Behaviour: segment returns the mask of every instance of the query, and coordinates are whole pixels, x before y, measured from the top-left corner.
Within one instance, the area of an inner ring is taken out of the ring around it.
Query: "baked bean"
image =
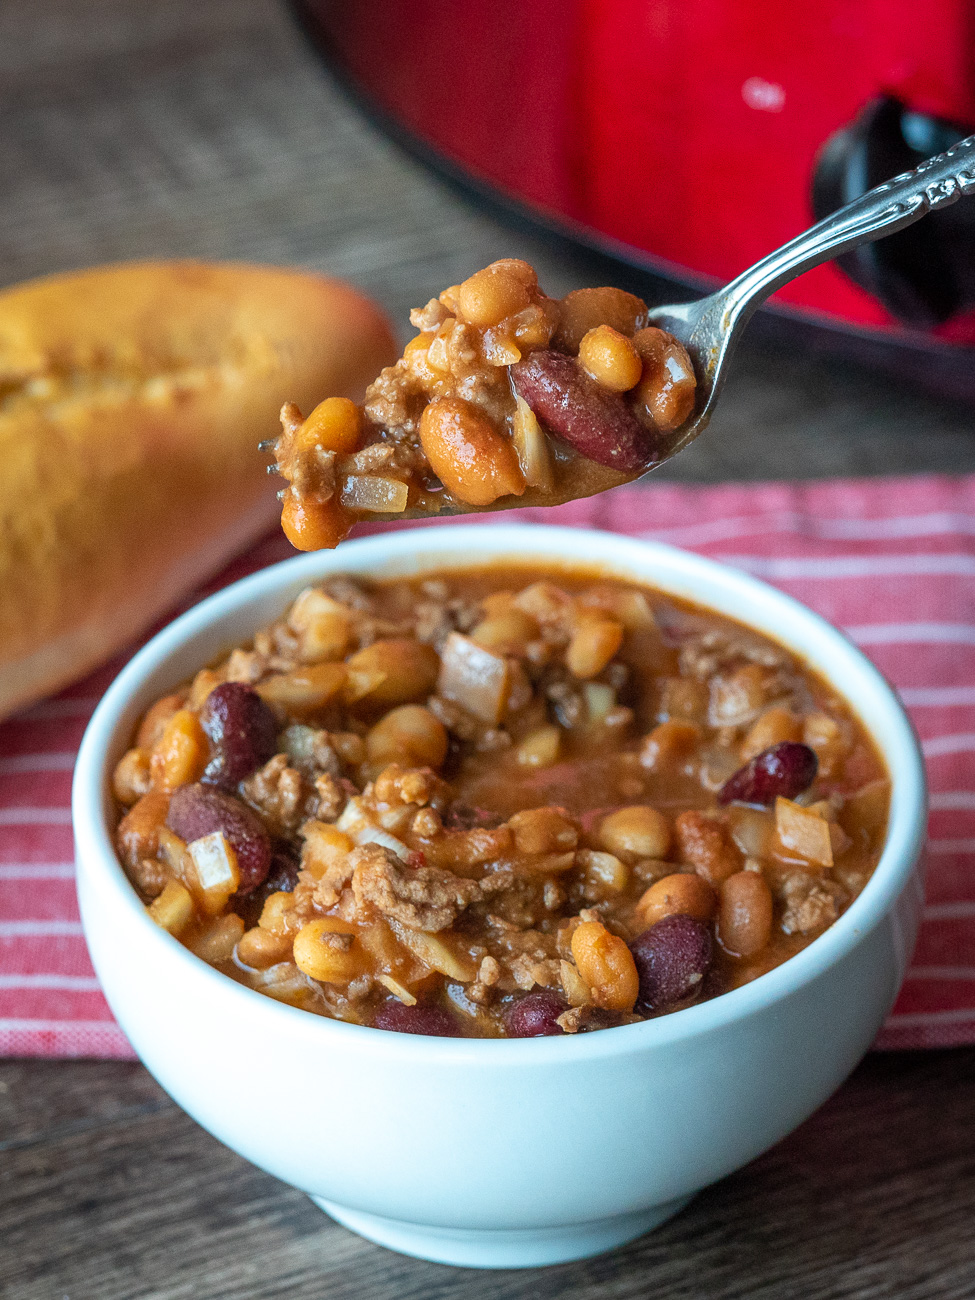
[[[163,791],[154,790],[141,797],[121,820],[116,833],[116,843],[125,865],[132,871],[136,868],[141,859],[153,859],[158,851],[160,827],[165,824],[171,796]]]
[[[529,615],[515,608],[511,608],[503,612],[488,617],[476,625],[470,633],[470,638],[485,648],[497,654],[519,656],[525,654],[527,645],[539,637],[538,623]]]
[[[613,853],[581,849],[575,856],[574,865],[581,872],[584,895],[590,902],[610,898],[621,893],[626,889],[629,879],[629,868]]]
[[[624,630],[621,624],[613,620],[590,617],[582,618],[573,634],[566,651],[566,666],[575,677],[582,679],[594,677],[603,670],[616,654],[622,645]]]
[[[773,901],[770,888],[761,874],[755,871],[741,871],[730,876],[720,885],[717,931],[722,946],[731,954],[744,957],[757,953],[769,943],[773,918]]]
[[[300,657],[304,663],[330,662],[341,659],[348,649],[351,636],[351,622],[348,610],[315,587],[307,589],[299,595],[289,613],[287,623],[300,634]]]
[[[558,352],[539,349],[509,368],[516,392],[551,431],[585,457],[601,465],[629,473],[648,467],[659,458],[659,449],[653,433],[639,421],[623,397],[603,387],[590,378],[574,359]]]
[[[687,915],[703,923],[709,922],[715,913],[718,899],[714,889],[696,872],[670,874],[652,884],[638,900],[635,910],[639,921],[647,927],[651,927],[666,916],[677,914]]]
[[[151,765],[151,752],[145,749],[133,748],[126,753],[116,766],[113,776],[113,791],[119,802],[128,807],[134,804],[139,798],[148,793],[152,786]]]
[[[202,727],[210,741],[211,755],[201,778],[206,782],[227,787],[234,786],[269,760],[276,751],[277,721],[272,710],[255,690],[241,682],[225,682],[215,687],[206,697],[199,716]]]
[[[329,397],[318,404],[303,422],[295,435],[296,451],[300,456],[303,449],[318,449],[344,454],[351,454],[356,450],[362,431],[362,419],[359,407],[349,399],[338,397]]]
[[[607,286],[572,291],[560,302],[560,323],[552,344],[559,350],[576,354],[585,335],[596,327],[607,324],[628,338],[646,318],[647,305],[639,298],[615,287]]]
[[[555,989],[542,988],[531,991],[510,1006],[504,1016],[505,1031],[510,1038],[529,1038],[543,1036],[557,1036],[564,1032],[557,1023],[558,1017],[568,1009],[566,1002]]]
[[[740,758],[745,762],[755,757],[764,750],[784,741],[797,742],[802,739],[802,723],[790,710],[780,707],[774,707],[768,709],[757,719],[748,732],[740,748]]]
[[[479,506],[489,505],[502,496],[524,494],[525,481],[512,443],[496,432],[489,420],[470,403],[460,398],[450,397],[435,400],[424,408],[420,422],[420,442],[432,469],[452,495],[467,504]]]
[[[578,829],[562,808],[548,806],[519,811],[509,819],[508,826],[514,836],[515,849],[518,854],[530,855],[567,852],[575,849],[578,842]]]
[[[561,745],[561,732],[558,726],[547,724],[528,733],[519,743],[516,750],[516,760],[522,766],[528,768],[542,768],[550,766],[558,761]]]
[[[344,697],[346,703],[380,707],[387,707],[408,703],[428,696],[435,687],[440,670],[440,661],[434,648],[412,639],[398,638],[376,641],[351,656],[343,669],[347,675]]]
[[[237,914],[230,913],[214,919],[209,925],[190,945],[192,951],[204,961],[213,964],[229,961],[232,957],[235,947],[244,934],[244,922]]]
[[[192,897],[184,885],[176,880],[169,880],[160,895],[150,903],[147,909],[149,916],[161,927],[177,938],[184,934],[195,919],[195,913]]]
[[[614,935],[598,921],[584,921],[574,929],[571,941],[572,956],[581,976],[590,989],[593,1002],[596,1006],[609,1010],[626,1012],[632,1010],[639,991],[639,979],[632,955],[624,940]]]
[[[711,966],[713,945],[709,929],[701,922],[686,914],[672,914],[660,920],[631,943],[630,948],[639,980],[639,1006],[646,1011],[658,1011],[683,1001],[700,992],[704,977]]]
[[[364,971],[367,959],[357,938],[357,927],[336,917],[326,917],[310,921],[301,928],[295,937],[293,945],[294,962],[302,972],[317,981],[345,985]]]
[[[444,762],[448,747],[448,735],[443,725],[427,708],[417,705],[404,705],[391,711],[372,727],[366,738],[367,757],[371,763],[383,766],[395,762],[410,766],[426,766],[437,768]]]
[[[322,502],[312,499],[299,499],[293,488],[288,488],[282,504],[281,525],[287,539],[297,550],[306,551],[335,548],[346,536],[354,523],[353,518],[334,496]]]
[[[582,340],[579,349],[579,361],[590,376],[605,388],[618,393],[625,392],[636,386],[642,375],[643,366],[640,356],[628,338],[608,325],[600,325],[588,332]]]
[[[238,960],[246,967],[262,970],[292,958],[293,944],[293,935],[286,933],[279,933],[256,926],[244,932],[238,942],[236,952]]]
[[[637,396],[655,427],[662,432],[673,431],[686,422],[693,412],[696,392],[696,378],[692,362],[682,344],[673,336],[662,330],[652,327],[638,331],[633,338],[633,346],[643,360],[643,376],[636,389]]]
[[[471,276],[460,285],[457,292],[457,302],[460,313],[468,322],[482,328],[494,326],[528,306],[530,301],[529,291],[524,280],[511,273],[511,267],[496,263]]]
[[[710,884],[715,887],[739,869],[739,862],[734,851],[727,841],[722,827],[697,810],[689,810],[678,815],[674,823],[674,831],[682,862],[686,862]]]
[[[702,728],[695,723],[674,719],[663,721],[646,736],[640,750],[640,761],[642,766],[652,770],[664,770],[692,752],[702,739]]]
[[[150,760],[150,770],[154,787],[171,793],[179,786],[199,779],[207,763],[207,743],[198,716],[189,710],[180,709],[170,717]]]
[[[623,860],[631,863],[642,858],[665,859],[670,849],[671,833],[667,818],[655,808],[643,804],[619,809],[606,816],[599,825],[598,839],[603,847]]]
[[[344,664],[324,663],[299,667],[287,672],[272,675],[259,682],[255,690],[266,703],[302,717],[321,709],[338,697],[347,683],[347,673]]]
[[[141,722],[136,735],[135,747],[152,751],[161,739],[166,725],[172,716],[183,707],[186,700],[185,692],[179,692],[162,697],[150,707]]]

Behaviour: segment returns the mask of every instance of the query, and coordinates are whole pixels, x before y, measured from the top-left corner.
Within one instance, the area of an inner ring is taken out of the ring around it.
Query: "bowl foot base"
[[[474,1230],[437,1227],[391,1219],[359,1211],[313,1196],[312,1200],[335,1220],[365,1238],[400,1253],[440,1263],[473,1268],[514,1268],[552,1265],[597,1255],[633,1240],[661,1224],[682,1209],[691,1198],[685,1197],[644,1210],[610,1218],[556,1228],[501,1230]]]

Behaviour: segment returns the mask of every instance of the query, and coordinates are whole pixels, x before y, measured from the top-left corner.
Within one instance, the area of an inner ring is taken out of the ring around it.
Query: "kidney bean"
[[[623,397],[602,387],[585,373],[573,358],[554,351],[536,350],[511,367],[510,371],[516,392],[549,429],[587,458],[599,464],[626,472],[637,471],[656,462],[660,454],[655,434],[641,423]]]
[[[225,682],[214,688],[207,697],[200,711],[200,722],[211,743],[212,754],[202,777],[203,782],[231,788],[269,760],[276,752],[277,721],[269,705],[248,685],[238,682]]]
[[[698,992],[711,963],[713,946],[710,930],[699,921],[685,914],[673,914],[665,917],[631,942],[630,947],[639,976],[640,988],[637,1004],[637,1010],[661,1010]]]
[[[373,1028],[394,1032],[428,1036],[449,1037],[458,1037],[462,1036],[449,1013],[442,1008],[431,1004],[418,1003],[411,1007],[395,999],[390,999],[381,1005],[373,1020]]]
[[[761,752],[740,768],[727,780],[718,793],[717,798],[719,804],[738,802],[769,806],[779,797],[793,799],[811,786],[817,775],[818,761],[815,752],[805,744],[784,740]]]
[[[530,992],[509,1007],[504,1017],[505,1028],[509,1038],[525,1038],[561,1035],[564,1031],[555,1021],[568,1009],[565,1001],[555,990],[540,987]]]
[[[189,842],[216,831],[222,833],[236,854],[240,879],[238,894],[247,895],[267,878],[272,858],[272,847],[269,834],[258,815],[236,798],[211,786],[199,783],[179,787],[172,795],[167,818],[167,826],[185,841]]]

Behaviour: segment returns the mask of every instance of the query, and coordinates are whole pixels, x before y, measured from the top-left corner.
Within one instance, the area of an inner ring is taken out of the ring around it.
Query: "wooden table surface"
[[[525,1272],[479,1273],[409,1260],[367,1243],[330,1221],[305,1197],[237,1158],[189,1120],[137,1063],[0,1061],[0,1295],[11,1300],[310,1300],[321,1297],[658,1297],[947,1300],[975,1296],[975,1049],[913,1054],[872,1055],[819,1114],[761,1159],[702,1194],[672,1222],[627,1248],[590,1262]],[[495,256],[516,254],[535,262],[552,293],[585,283],[594,268],[557,245],[505,229],[433,180],[366,124],[329,82],[282,8],[268,0],[35,0],[0,8],[0,284],[86,264],[136,257],[191,256],[303,263],[346,276],[373,293],[402,325],[408,309]],[[707,436],[666,469],[667,476],[690,481],[975,470],[973,413],[810,350],[745,344],[721,410]]]

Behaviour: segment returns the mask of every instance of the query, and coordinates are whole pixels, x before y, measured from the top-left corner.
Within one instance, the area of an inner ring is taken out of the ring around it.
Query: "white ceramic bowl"
[[[114,1014],[149,1070],[198,1123],[247,1159],[306,1192],[339,1221],[377,1242],[420,1257],[463,1265],[507,1267],[553,1263],[598,1253],[647,1231],[680,1208],[695,1192],[753,1159],[804,1120],[847,1076],[869,1046],[895,998],[916,934],[923,896],[919,860],[926,806],[923,767],[912,729],[886,681],[842,635],[796,602],[746,575],[668,547],[580,530],[495,524],[414,530],[344,544],[339,550],[295,558],[242,581],[198,605],[158,635],[123,671],[93,715],[77,763],[73,797],[81,910],[92,959]],[[883,857],[864,892],[833,926],[798,955],[748,986],[667,1017],[587,1035],[529,1040],[467,1040],[414,1037],[335,1022],[274,1002],[214,971],[150,921],[112,852],[110,774],[140,715],[152,701],[282,612],[303,586],[335,571],[392,576],[475,563],[536,557],[543,562],[582,562],[624,579],[642,581],[746,622],[798,653],[840,687],[887,758],[893,782],[891,823]]]

